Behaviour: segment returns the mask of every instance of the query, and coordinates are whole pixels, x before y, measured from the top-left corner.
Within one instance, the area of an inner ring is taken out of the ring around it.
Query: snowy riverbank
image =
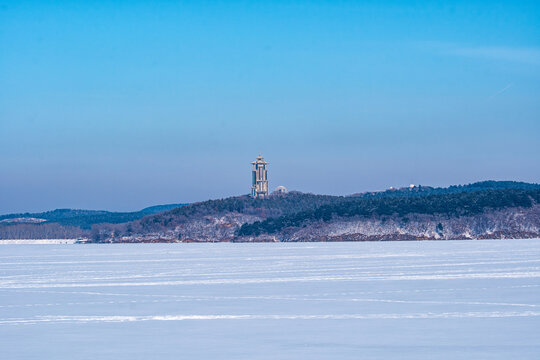
[[[75,244],[77,241],[77,239],[7,239],[3,240],[0,240],[0,245],[23,244],[25,245],[30,244],[43,244],[47,245],[70,244]]]

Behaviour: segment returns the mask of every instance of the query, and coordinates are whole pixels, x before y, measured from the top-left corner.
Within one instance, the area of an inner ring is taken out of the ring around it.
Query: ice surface
[[[0,240],[0,245],[13,244],[27,244],[25,245],[32,244],[72,244],[76,243],[77,239],[4,239]]]
[[[540,240],[495,240],[491,241],[385,242],[367,243],[223,244],[62,245],[5,245],[0,247],[0,359],[510,359],[540,359]]]

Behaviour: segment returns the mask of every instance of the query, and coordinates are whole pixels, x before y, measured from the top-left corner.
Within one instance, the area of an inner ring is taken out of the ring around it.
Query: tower
[[[268,163],[264,161],[263,157],[260,154],[255,161],[251,163],[253,165],[252,172],[252,181],[251,196],[254,198],[264,198],[268,197],[268,188],[267,171],[266,167]]]

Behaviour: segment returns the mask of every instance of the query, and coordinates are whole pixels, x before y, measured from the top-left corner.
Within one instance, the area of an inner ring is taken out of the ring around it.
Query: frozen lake
[[[484,241],[266,244],[147,244],[125,245],[0,245],[0,359],[512,359],[540,359],[540,240]]]

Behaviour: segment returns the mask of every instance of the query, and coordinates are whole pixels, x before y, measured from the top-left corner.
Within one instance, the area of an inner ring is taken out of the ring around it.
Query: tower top
[[[268,164],[265,160],[264,162],[264,158],[259,154],[255,161],[254,161],[250,164]]]

